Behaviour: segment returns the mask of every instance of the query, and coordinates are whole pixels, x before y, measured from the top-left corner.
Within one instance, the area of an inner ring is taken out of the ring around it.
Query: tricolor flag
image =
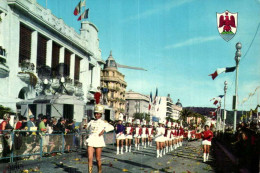
[[[215,105],[221,100],[224,95],[219,95],[219,96],[213,99],[214,100],[215,100],[213,104]]]
[[[80,16],[78,19],[79,22],[81,19],[87,19],[88,17],[88,15],[89,9],[86,9]]]
[[[158,95],[158,88],[156,88],[156,91],[153,104],[156,104],[156,99]]]
[[[148,110],[152,109],[151,108],[152,98],[152,92],[150,92],[150,94],[149,105]]]
[[[213,73],[208,76],[212,76],[213,81],[219,74],[220,74],[224,72],[227,73],[228,72],[232,72],[236,70],[236,66],[233,67],[219,68]]]
[[[82,2],[81,0],[75,8],[74,10],[74,14],[76,17],[79,13],[80,15],[81,9],[81,7],[86,6],[86,1],[84,0]]]
[[[159,104],[160,106],[161,101],[161,97],[160,96]],[[158,112],[159,110],[159,105],[157,110]]]

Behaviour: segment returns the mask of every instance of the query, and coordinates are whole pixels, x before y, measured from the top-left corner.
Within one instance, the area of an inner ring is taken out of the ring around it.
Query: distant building
[[[157,97],[156,101],[156,105],[154,107],[152,111],[152,115],[160,119],[165,120],[166,120],[166,117],[169,117],[175,120],[178,120],[180,116],[180,112],[182,111],[182,106],[180,102],[178,101],[175,105],[173,102],[170,96],[170,94],[169,93],[167,97]]]
[[[127,84],[124,79],[124,75],[118,71],[116,62],[115,61],[112,55],[112,51],[111,51],[109,56],[105,63],[104,68],[101,72],[101,87],[103,88],[107,88],[108,90],[108,94],[107,92],[106,97],[103,97],[103,103],[108,105],[113,108],[115,115],[115,119],[119,119],[119,114],[125,112],[125,92],[127,85]]]
[[[144,113],[148,114],[149,98],[149,96],[138,93],[131,90],[127,92],[126,93],[126,109],[125,113],[127,118],[132,117],[136,113]]]
[[[84,104],[91,102],[94,98],[93,94],[97,91],[97,87],[100,86],[100,76],[101,64],[105,64],[101,57],[101,51],[99,47],[98,29],[94,24],[83,20],[81,24],[80,35],[71,27],[65,24],[63,20],[53,15],[50,10],[43,7],[34,0],[21,0],[17,1],[9,0],[1,0],[0,3],[0,93],[0,104],[11,108],[15,111],[17,102],[31,99],[31,110],[34,115],[43,114],[49,114],[53,116],[61,116],[67,112],[77,115],[77,120],[80,120],[84,114]],[[72,97],[64,97],[63,101],[71,98],[83,102],[80,109],[74,108],[74,105],[67,107],[63,104],[57,104],[55,108],[49,103],[44,104],[44,108],[39,109],[32,99],[36,97],[45,95],[49,98],[53,98],[59,94],[71,96]],[[42,72],[43,67],[50,67],[50,76],[48,71]],[[22,112],[23,115],[28,116],[28,112]]]

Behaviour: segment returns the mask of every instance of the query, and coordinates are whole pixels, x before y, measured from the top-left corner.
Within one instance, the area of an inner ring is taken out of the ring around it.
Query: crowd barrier
[[[66,134],[62,133],[42,134],[38,131],[19,131],[13,130],[15,131],[1,131],[0,138],[0,161],[4,159],[10,159],[10,162],[15,162],[13,161],[20,158],[25,159],[30,159],[32,160],[43,157],[43,156],[54,153],[63,153],[67,151],[77,151],[83,149],[87,147],[86,140],[88,135],[86,132],[82,132]],[[115,132],[104,133],[104,139],[106,144],[115,144]]]

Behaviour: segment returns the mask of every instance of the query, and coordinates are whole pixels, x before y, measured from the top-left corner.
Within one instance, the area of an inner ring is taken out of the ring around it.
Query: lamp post
[[[226,103],[226,98],[227,84],[228,84],[226,80],[224,83],[224,111],[223,115],[224,113],[223,118],[223,134],[225,131],[225,127],[226,113],[226,107],[225,109]]]
[[[236,76],[235,91],[235,96],[233,98],[233,102],[234,118],[234,122],[233,129],[234,133],[236,132],[236,128],[237,112],[237,101],[238,85],[238,79],[239,63],[241,55],[241,51],[240,51],[242,47],[242,45],[239,41],[236,45],[236,50],[237,50],[235,55],[236,67]]]

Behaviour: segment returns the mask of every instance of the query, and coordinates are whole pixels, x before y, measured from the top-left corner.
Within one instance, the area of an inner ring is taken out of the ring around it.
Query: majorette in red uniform
[[[148,137],[148,146],[152,146],[152,140],[154,136],[153,133],[154,135],[153,125],[152,127],[152,123],[150,120],[149,125],[148,129],[147,127],[148,135],[147,133]]]
[[[134,133],[135,143],[135,147],[138,151],[139,150],[140,144],[139,145],[142,132],[142,129],[140,124],[140,120],[138,118],[136,121],[136,127],[134,129]]]
[[[211,144],[211,141],[213,137],[213,132],[210,130],[208,125],[205,125],[205,129],[204,130],[201,134],[203,139],[202,143],[204,152],[203,155],[203,160],[204,162],[208,161],[210,148]]]
[[[184,129],[183,128],[181,124],[180,126],[180,130],[179,128],[180,136],[180,140],[179,145],[182,146],[183,142]]]
[[[126,125],[125,134],[126,148],[126,152],[131,152],[131,145],[133,137],[134,128],[132,126],[132,118],[129,118]]]
[[[148,134],[148,130],[146,126],[146,122],[144,119],[142,123],[143,124],[142,131],[142,136],[141,134],[142,140],[142,145],[145,149],[146,147],[147,140]]]

